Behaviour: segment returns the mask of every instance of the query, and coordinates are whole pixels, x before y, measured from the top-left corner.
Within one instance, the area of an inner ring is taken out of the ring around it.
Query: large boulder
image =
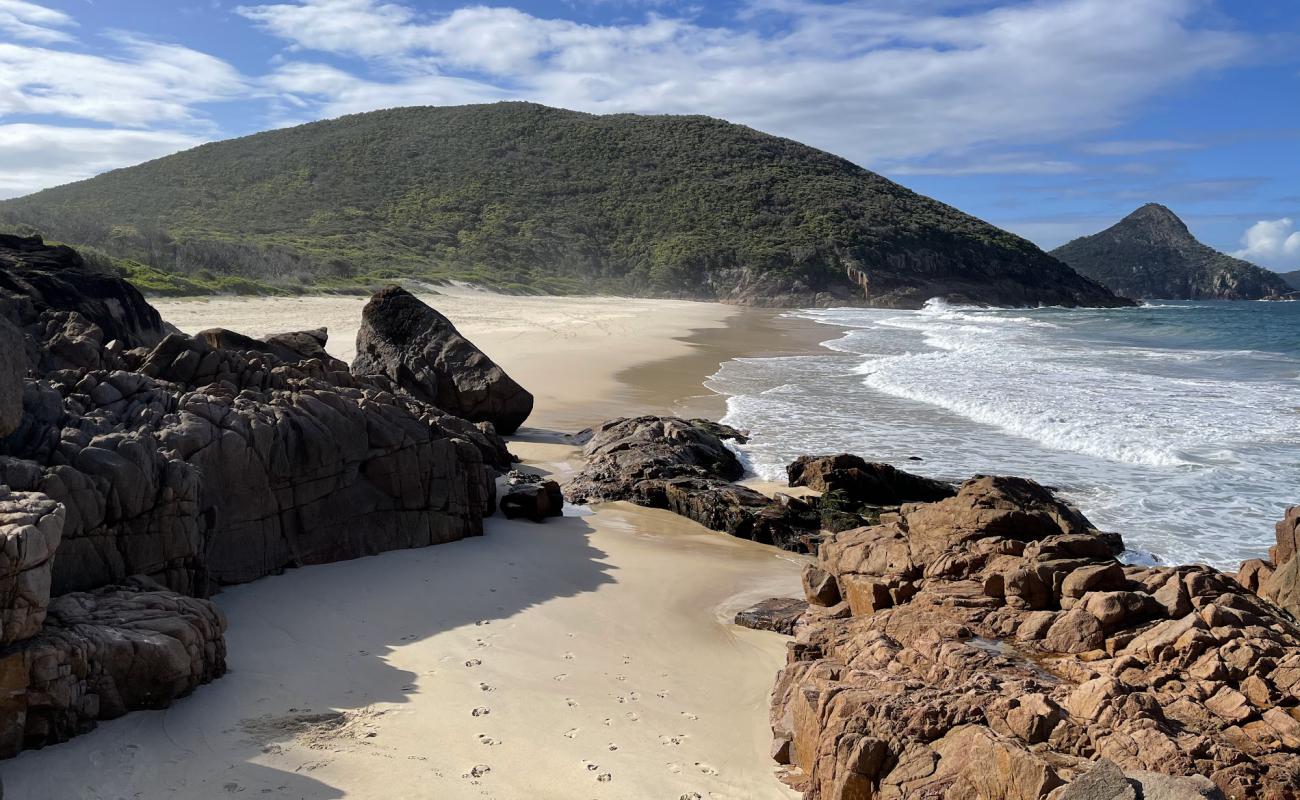
[[[824,542],[804,584],[810,601],[823,605],[842,592],[850,614],[808,613],[801,621],[774,691],[771,718],[778,760],[790,766],[789,780],[811,800],[962,798],[1016,798],[1020,800],[1165,797],[1294,800],[1300,791],[1300,630],[1286,614],[1210,567],[1127,567],[1114,560],[1123,544],[1031,480],[987,476],[963,483],[955,498],[905,506],[880,524],[835,534]],[[1096,759],[1108,759],[1113,765],[1093,768]]]
[[[1269,560],[1254,559],[1243,564],[1237,575],[1239,583],[1287,610],[1296,618],[1300,618],[1300,560],[1297,556],[1297,551],[1300,547],[1300,505],[1288,509],[1283,519],[1276,526],[1276,545],[1271,548]]]
[[[455,328],[447,318],[398,286],[390,286],[375,294],[364,308],[351,372],[358,376],[383,375],[421,401],[473,422],[491,422],[503,436],[515,432],[531,413],[534,398]]]

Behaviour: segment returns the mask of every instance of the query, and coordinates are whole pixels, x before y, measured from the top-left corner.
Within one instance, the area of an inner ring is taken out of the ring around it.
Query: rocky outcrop
[[[101,588],[91,593],[70,593],[51,600],[45,625],[33,637],[0,649],[0,759],[22,750],[57,743],[94,728],[98,721],[112,719],[134,710],[162,708],[225,672],[224,616],[212,602],[174,593],[140,579],[125,586]]]
[[[820,537],[820,519],[812,506],[795,498],[779,497],[775,500],[733,481],[742,477],[745,469],[733,451],[728,448],[725,440],[744,441],[744,434],[730,427],[703,420],[686,420],[674,417],[647,416],[609,420],[596,429],[584,449],[585,465],[566,486],[565,495],[574,504],[622,500],[648,507],[670,510],[714,530],[795,551],[813,552]]]
[[[421,401],[473,422],[490,422],[503,436],[515,432],[532,411],[533,397],[513,380],[485,354],[460,334],[448,319],[400,287],[391,286],[375,294],[363,311],[362,324],[358,333],[352,373],[359,376],[382,375]]]
[[[1276,524],[1276,543],[1270,550],[1269,559],[1253,559],[1243,563],[1236,576],[1239,583],[1250,590],[1286,609],[1295,617],[1300,618],[1300,559],[1296,556],[1300,547],[1300,505],[1288,509],[1283,520]]]
[[[74,315],[98,327],[104,336],[104,342],[118,340],[128,347],[152,346],[171,330],[137,290],[119,277],[91,269],[72,247],[46,245],[39,236],[23,237],[0,234],[0,306],[0,316],[6,316],[24,326],[34,323],[43,315]]]
[[[1029,480],[983,477],[963,483],[955,497],[933,503],[905,505],[878,525],[839,533],[826,541],[804,579],[812,607],[799,624],[773,698],[772,720],[778,760],[790,765],[790,779],[810,800],[860,798],[953,798],[1214,797],[1269,800],[1298,797],[1300,782],[1300,632],[1291,616],[1209,567],[1125,567],[1113,558],[1123,548],[1119,536],[1097,532],[1080,513]],[[1131,796],[1111,771],[1096,773],[1095,760],[1108,758],[1125,773]],[[849,615],[824,607],[843,595]],[[1106,784],[1117,794],[1096,794]]]
[[[810,604],[806,601],[789,598],[769,598],[737,613],[734,619],[736,625],[757,630],[765,630],[790,635],[794,634],[796,626],[808,610]]]
[[[1074,240],[1052,252],[1053,256],[1120,295],[1131,298],[1254,300],[1290,294],[1294,289],[1278,274],[1217,251],[1196,240],[1182,220],[1166,207],[1153,203],[1141,207],[1115,225],[1099,233]]]
[[[870,463],[855,455],[840,454],[825,456],[802,456],[786,467],[790,486],[803,486],[823,493],[840,492],[847,501],[857,505],[889,506],[909,502],[930,502],[944,499],[956,495],[956,488],[951,484],[911,474],[884,463]]]
[[[22,337],[16,350],[22,357],[21,414],[10,420],[0,401],[0,421],[13,428],[0,437],[0,756],[58,741],[134,708],[158,708],[224,671],[223,619],[203,597],[223,585],[244,582],[293,567],[445,542],[481,534],[483,518],[495,510],[495,474],[512,464],[504,443],[488,423],[476,424],[421,401],[384,376],[359,377],[325,351],[326,331],[294,332],[258,340],[219,328],[192,337],[165,330],[135,290],[114,278],[90,276],[73,252],[22,239],[16,256],[0,238],[0,256],[22,261],[0,281],[0,320],[12,320]],[[98,293],[80,301],[70,293],[84,283]]]

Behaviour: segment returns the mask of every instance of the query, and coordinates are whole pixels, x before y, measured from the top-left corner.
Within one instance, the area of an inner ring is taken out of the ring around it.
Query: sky
[[[706,113],[828,150],[1050,248],[1106,227],[1147,201],[1168,204],[1206,243],[1280,271],[1300,269],[1300,0],[844,0],[728,0],[716,3],[663,0],[518,0],[485,4],[391,0],[0,0],[0,198],[21,195],[214,140],[376,108],[523,99],[587,112]]]

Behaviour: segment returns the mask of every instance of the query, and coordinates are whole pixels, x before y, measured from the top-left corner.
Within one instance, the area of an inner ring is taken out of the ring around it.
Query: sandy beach
[[[265,796],[295,798],[778,798],[794,796],[776,780],[768,751],[768,691],[784,656],[785,638],[730,625],[735,611],[767,596],[799,594],[800,557],[712,532],[671,514],[615,503],[538,525],[492,518],[483,538],[298,570],[226,590],[215,599],[229,617],[229,674],[164,711],[132,713],[68,743],[24,754],[2,766],[7,796],[15,798],[210,798]],[[768,312],[701,303],[607,298],[526,298],[460,290],[425,298],[537,396],[536,412],[510,446],[528,468],[564,478],[580,454],[559,435],[620,414],[647,412],[720,413],[723,404],[700,384],[726,358],[810,348],[825,331]],[[157,302],[163,316],[188,333],[218,325],[256,336],[287,329],[330,327],[332,353],[350,359],[363,299],[315,297]]]

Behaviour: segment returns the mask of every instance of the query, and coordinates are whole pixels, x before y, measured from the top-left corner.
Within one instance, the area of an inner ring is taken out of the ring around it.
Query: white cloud
[[[219,59],[185,47],[124,36],[118,38],[123,57],[112,57],[10,43],[0,43],[0,115],[52,115],[141,128],[158,122],[175,123],[196,121],[195,104],[235,96],[247,88],[237,70]]]
[[[1247,56],[1251,42],[1245,35],[1197,28],[1192,22],[1201,0],[1155,0],[1118,4],[1110,0],[1048,0],[974,12],[961,2],[856,4],[828,4],[798,0],[762,0],[747,7],[731,28],[707,27],[686,18],[652,14],[633,24],[591,25],[534,16],[512,8],[471,7],[440,14],[420,14],[407,4],[369,0],[302,0],[241,7],[238,12],[297,48],[365,59],[381,78],[308,97],[290,98],[324,116],[403,102],[439,103],[451,95],[469,100],[505,96],[595,112],[707,113],[806,141],[868,164],[884,167],[927,156],[962,154],[991,143],[1046,142],[1113,127],[1146,98],[1202,71],[1225,66]]]
[[[1262,220],[1255,223],[1246,231],[1241,240],[1243,248],[1233,253],[1237,257],[1261,262],[1267,265],[1282,266],[1288,263],[1293,266],[1300,257],[1300,231],[1295,230],[1294,222],[1290,217],[1273,220]]]
[[[75,21],[65,13],[21,0],[0,0],[0,30],[20,39],[41,43],[55,43],[72,41],[73,37],[61,28],[75,26]]]
[[[17,196],[48,187],[82,179],[112,168],[137,163],[200,144],[203,138],[176,132],[109,129],[18,123],[0,125],[0,198]]]
[[[1092,143],[1079,147],[1081,151],[1094,155],[1107,156],[1137,156],[1163,152],[1182,151],[1202,149],[1203,145],[1173,140],[1113,140]]]

